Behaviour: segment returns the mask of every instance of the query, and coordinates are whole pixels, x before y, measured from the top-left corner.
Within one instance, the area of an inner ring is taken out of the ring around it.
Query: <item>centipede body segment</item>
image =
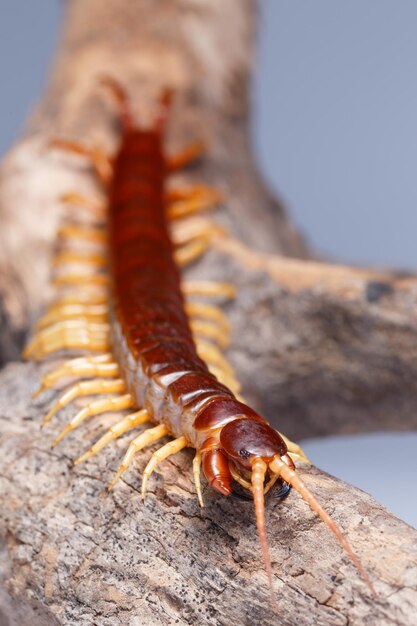
[[[54,259],[54,281],[59,294],[36,326],[33,337],[25,352],[27,358],[41,359],[64,350],[84,353],[59,365],[43,377],[38,394],[71,377],[84,379],[71,385],[51,408],[44,420],[45,424],[62,408],[80,397],[106,394],[81,408],[54,441],[54,446],[87,419],[105,412],[126,410],[127,414],[118,421],[75,461],[80,463],[90,458],[123,434],[147,426],[133,436],[118,471],[108,486],[113,488],[121,474],[129,469],[135,455],[151,444],[169,437],[152,455],[144,471],[141,494],[144,498],[147,483],[157,464],[186,447],[195,448],[193,471],[198,499],[203,504],[200,476],[201,468],[210,486],[225,496],[233,494],[233,480],[253,494],[257,524],[266,570],[272,585],[272,574],[265,529],[264,494],[279,480],[294,487],[333,531],[372,589],[372,584],[346,540],[296,472],[294,461],[306,459],[301,449],[275,430],[242,400],[235,372],[221,350],[228,346],[230,327],[224,313],[214,304],[195,300],[198,295],[224,297],[233,296],[233,286],[220,283],[183,283],[179,267],[196,260],[208,248],[211,238],[225,233],[211,220],[197,215],[219,201],[220,193],[207,186],[175,188],[166,186],[169,175],[187,164],[201,152],[201,144],[195,144],[172,157],[167,157],[164,150],[164,133],[171,94],[161,96],[154,125],[144,130],[135,124],[125,91],[112,79],[104,79],[105,84],[116,98],[122,129],[120,145],[116,155],[110,158],[99,150],[61,139],[51,141],[51,148],[68,151],[89,159],[105,194],[105,203],[70,191],[61,199],[67,206],[81,208],[89,217],[89,222],[73,220],[62,225],[58,234],[60,247]]]

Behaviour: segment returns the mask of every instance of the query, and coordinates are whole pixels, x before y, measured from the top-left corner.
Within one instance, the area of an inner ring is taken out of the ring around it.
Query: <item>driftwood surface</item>
[[[209,253],[188,271],[189,276],[230,280],[238,286],[238,298],[226,306],[234,328],[230,357],[237,369],[247,398],[291,438],[381,430],[415,429],[417,390],[417,279],[397,272],[339,266],[315,261],[283,209],[264,187],[252,161],[248,136],[248,82],[252,65],[257,4],[250,0],[211,1],[73,0],[67,2],[64,31],[46,94],[22,137],[0,168],[0,349],[3,363],[17,357],[26,328],[47,300],[50,260],[56,228],[64,214],[57,199],[68,190],[95,192],[89,167],[76,158],[48,151],[48,140],[57,135],[115,149],[117,135],[112,104],[96,85],[100,73],[118,77],[128,88],[140,116],[147,120],[161,86],[171,85],[177,90],[167,146],[171,151],[202,135],[209,145],[207,155],[183,180],[216,183],[228,199],[215,218],[228,227],[231,237],[218,239]],[[115,417],[96,418],[52,452],[48,443],[71,412],[68,408],[42,433],[38,425],[53,392],[34,403],[30,397],[45,366],[8,364],[0,376],[0,530],[2,538],[0,624],[78,625],[237,624],[414,624],[417,601],[417,532],[390,514],[366,494],[313,468],[299,468],[305,479],[349,537],[380,593],[374,598],[324,526],[294,492],[284,502],[268,499],[268,526],[278,610],[271,610],[251,506],[205,491],[206,508],[199,510],[191,481],[190,454],[187,450],[161,465],[150,481],[147,502],[139,502],[140,475],[149,454],[141,455],[111,496],[104,489],[127,443],[124,438],[84,466],[72,467],[72,461]]]

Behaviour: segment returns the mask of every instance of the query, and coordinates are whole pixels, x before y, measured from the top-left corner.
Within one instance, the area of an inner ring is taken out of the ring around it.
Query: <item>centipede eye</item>
[[[241,449],[239,452],[239,454],[242,458],[246,460],[247,459],[251,456],[251,453],[246,449]]]

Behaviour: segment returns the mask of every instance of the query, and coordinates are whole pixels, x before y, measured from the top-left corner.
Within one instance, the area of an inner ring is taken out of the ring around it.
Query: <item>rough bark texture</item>
[[[50,613],[48,624],[91,626],[191,624],[286,626],[414,624],[417,598],[417,531],[398,520],[366,494],[310,467],[304,471],[306,480],[345,531],[375,583],[380,597],[374,598],[326,528],[294,492],[283,503],[270,498],[266,504],[278,610],[275,614],[270,608],[267,583],[260,555],[252,506],[216,495],[209,487],[205,490],[206,507],[199,510],[191,477],[191,453],[183,452],[161,466],[150,481],[147,501],[140,503],[140,476],[149,454],[138,455],[137,461],[110,495],[104,490],[126,445],[126,437],[84,466],[72,467],[71,461],[110,421],[96,419],[52,452],[49,445],[52,427],[41,433],[38,425],[46,405],[34,405],[29,398],[38,381],[39,367],[15,364],[6,367],[0,379],[0,412],[2,439],[0,445],[2,500],[0,519],[5,533],[3,572],[12,603],[30,602],[32,607],[46,606]],[[22,617],[19,626],[35,623],[30,612]],[[62,424],[72,411],[68,410],[56,421]]]
[[[111,104],[96,85],[101,73],[117,76],[127,86],[141,118],[147,120],[161,86],[174,85],[176,96],[168,143],[172,150],[201,135],[209,141],[208,155],[186,178],[216,183],[228,199],[216,219],[227,225],[234,238],[219,239],[210,253],[189,271],[190,276],[232,280],[238,287],[238,298],[228,306],[234,333],[230,355],[243,382],[245,395],[290,438],[385,429],[408,430],[416,427],[417,373],[417,282],[413,276],[313,262],[282,208],[263,187],[252,161],[248,139],[248,83],[252,60],[256,2],[249,0],[147,0],[74,0],[68,2],[65,29],[49,87],[22,140],[16,145],[0,168],[0,357],[4,362],[16,357],[27,325],[48,298],[49,265],[56,227],[63,216],[57,197],[68,190],[96,193],[88,167],[75,158],[47,150],[48,138],[60,136],[113,148],[117,139]],[[50,430],[41,434],[38,426],[48,398],[35,406],[29,399],[40,373],[34,365],[9,365],[0,376],[0,533],[3,538],[1,566],[0,625],[61,625],[254,624],[415,624],[417,532],[395,518],[365,494],[312,468],[305,469],[306,480],[346,531],[381,594],[375,600],[323,526],[295,493],[281,503],[270,499],[267,508],[279,616],[271,611],[251,506],[229,501],[206,491],[207,507],[199,511],[193,491],[188,451],[161,466],[152,479],[148,501],[142,506],[138,493],[140,473],[149,455],[141,457],[111,496],[103,492],[127,440],[122,440],[84,467],[71,468],[71,461],[110,421],[96,419],[52,453],[49,448]],[[56,420],[61,422],[72,413],[67,410]]]

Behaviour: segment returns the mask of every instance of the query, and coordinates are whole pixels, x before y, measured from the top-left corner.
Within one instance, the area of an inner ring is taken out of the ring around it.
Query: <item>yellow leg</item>
[[[111,490],[120,477],[128,468],[135,454],[142,449],[151,443],[167,435],[169,430],[162,424],[155,427],[148,429],[142,433],[131,442],[120,466],[116,474],[107,489]]]
[[[64,251],[55,255],[52,262],[53,267],[57,268],[67,264],[76,264],[94,268],[98,270],[101,269],[106,268],[108,263],[105,255],[101,254],[83,254],[78,252]]]
[[[192,318],[199,318],[209,320],[216,323],[226,332],[230,333],[231,326],[229,321],[226,316],[220,308],[206,303],[192,302],[187,302],[185,305],[185,309],[188,315]]]
[[[284,440],[287,446],[289,454],[294,461],[299,461],[307,463],[311,465],[311,462],[306,455],[300,446],[294,442],[293,442],[286,437],[280,432],[278,431],[280,435]]]
[[[101,148],[89,148],[77,142],[60,139],[54,139],[49,144],[50,147],[62,149],[62,150],[87,157],[90,161],[100,181],[106,185],[111,180],[112,174],[112,162]]]
[[[123,379],[107,380],[96,379],[91,381],[84,381],[74,385],[68,389],[52,407],[43,420],[42,425],[45,425],[56,413],[78,397],[100,394],[115,393],[123,393],[127,387]]]
[[[82,320],[67,320],[59,322],[37,332],[25,349],[23,354],[25,358],[29,358],[38,352],[49,347],[54,341],[63,339],[66,333],[73,331],[77,332],[79,331],[96,334],[100,336],[109,332],[109,323],[102,324],[92,323]]]
[[[185,167],[199,157],[205,152],[206,148],[205,144],[201,141],[197,141],[189,145],[177,153],[173,155],[167,159],[167,167],[170,172],[174,172],[184,167]]]
[[[215,341],[221,348],[226,348],[230,343],[230,339],[229,334],[220,328],[215,324],[209,321],[195,320],[190,320],[190,326],[192,331],[195,336]]]
[[[225,370],[228,373],[233,376],[234,372],[233,368],[215,344],[204,340],[198,337],[196,340],[196,346],[198,355],[204,360],[209,361]]]
[[[95,215],[101,217],[105,214],[106,208],[103,202],[98,199],[90,198],[82,194],[75,192],[68,192],[70,193],[63,194],[60,198],[61,202],[67,205],[74,206],[79,206],[88,210]]]
[[[73,285],[84,285],[92,287],[101,287],[109,285],[109,276],[105,274],[76,273],[75,273],[62,274],[53,278],[52,282],[53,286],[58,288]]]
[[[251,482],[244,479],[238,472],[234,463],[230,462],[229,463],[229,469],[232,476],[234,480],[244,488],[247,490],[252,491],[252,487]]]
[[[71,314],[71,312],[77,313],[81,312],[85,314],[98,315],[108,314],[109,311],[108,298],[97,294],[83,292],[68,294],[56,300],[48,306],[47,313],[66,313]]]
[[[233,377],[227,374],[220,368],[211,365],[209,368],[211,373],[223,384],[227,386],[235,395],[240,393],[241,388],[240,383]]]
[[[115,378],[119,376],[119,367],[117,363],[113,362],[113,356],[109,354],[92,357],[77,358],[66,362],[56,368],[42,377],[40,387],[32,396],[34,398],[38,397],[41,393],[50,388],[54,387],[57,382],[68,377],[90,377]]]
[[[176,262],[179,267],[183,267],[191,263],[201,257],[208,248],[209,246],[209,240],[205,237],[201,237],[194,239],[188,243],[175,250],[174,257]]]
[[[87,351],[103,353],[107,352],[110,348],[108,333],[94,333],[86,331],[72,330],[63,332],[63,336],[49,343],[40,349],[33,355],[29,358],[40,360],[47,356],[61,350],[82,351]]]
[[[193,461],[193,474],[196,491],[199,503],[201,507],[204,507],[204,503],[202,494],[200,476],[201,470],[202,456],[200,452],[196,451]]]
[[[94,456],[109,443],[130,430],[146,422],[151,421],[148,412],[144,409],[127,416],[113,426],[86,452],[75,461],[76,465]]]
[[[103,293],[75,290],[64,295],[61,295],[53,301],[51,305],[48,307],[47,312],[52,311],[57,307],[72,305],[80,306],[101,305],[105,306],[108,310],[108,295],[107,291],[103,291]]]
[[[244,488],[252,492],[253,491],[251,482],[246,480],[237,472],[236,468],[233,463],[229,463],[229,469],[232,475],[233,479],[237,482]],[[271,489],[278,479],[280,477],[276,474],[273,474],[264,487],[264,496]]]
[[[192,199],[191,198],[209,195],[217,196],[222,199],[221,195],[216,188],[204,184],[199,185],[194,185],[186,187],[179,187],[175,186],[168,189],[166,193],[166,198],[169,203],[186,200],[185,201]]]
[[[118,411],[130,408],[134,405],[134,399],[129,393],[121,396],[116,396],[95,401],[89,404],[78,412],[56,438],[52,444],[53,448],[71,431],[75,429],[84,421],[88,418],[91,417],[108,412]]]
[[[215,189],[208,186],[198,186],[187,189],[168,192],[168,215],[169,219],[174,220],[180,219],[215,207],[223,198],[221,194]]]
[[[49,308],[48,312],[40,318],[36,324],[36,328],[41,329],[56,323],[67,320],[73,320],[82,319],[88,322],[103,323],[108,322],[108,307],[105,305],[87,305],[83,304],[75,305],[66,304],[62,305],[57,305]]]
[[[26,350],[23,355],[27,359],[41,360],[48,355],[64,349],[67,350],[86,350],[96,352],[106,352],[110,349],[109,340],[109,335],[107,331],[103,332],[91,331],[84,329],[64,329],[55,336],[49,338],[41,342],[34,350],[31,345],[29,351]]]
[[[279,476],[273,473],[269,480],[265,486],[264,491],[264,495],[267,494],[269,490],[273,487],[277,480],[278,480]]]
[[[178,452],[188,445],[187,439],[183,436],[169,442],[153,453],[151,458],[146,467],[143,474],[141,494],[142,499],[145,498],[147,482],[159,462]]]
[[[183,246],[191,242],[196,239],[204,238],[208,241],[217,236],[226,235],[226,230],[211,220],[200,217],[194,217],[171,225],[171,233],[173,241],[176,246]]]
[[[60,227],[57,234],[59,238],[66,240],[79,239],[93,243],[106,243],[107,238],[106,231],[100,228],[70,224],[67,224]]]
[[[182,285],[183,293],[188,296],[206,296],[220,298],[236,298],[236,289],[232,284],[223,282],[203,281],[185,281]]]

